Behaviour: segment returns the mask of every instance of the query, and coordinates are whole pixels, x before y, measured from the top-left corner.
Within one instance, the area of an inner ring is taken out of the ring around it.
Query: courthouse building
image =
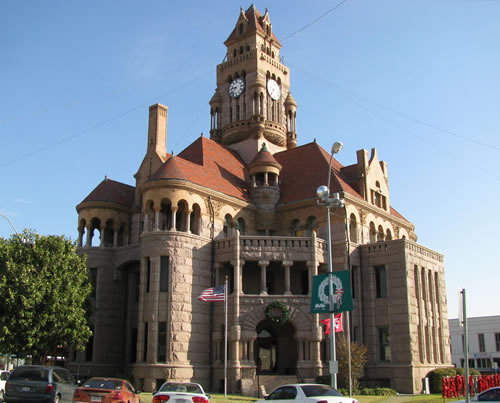
[[[229,392],[256,393],[258,374],[298,375],[305,380],[328,374],[329,342],[319,321],[326,315],[310,314],[312,276],[328,271],[326,207],[317,204],[316,188],[326,184],[331,144],[300,144],[295,122],[299,102],[293,98],[290,69],[280,61],[280,44],[275,35],[268,11],[262,14],[253,6],[240,12],[226,41],[227,57],[217,68],[216,92],[208,102],[211,120],[209,137],[202,136],[177,155],[167,153],[167,107],[159,104],[150,107],[145,158],[134,176],[135,186],[105,178],[78,206],[78,252],[88,256],[89,273],[94,287],[91,322],[94,334],[85,351],[74,354],[70,366],[87,375],[132,375],[138,387],[150,392],[165,380],[197,381],[212,391],[218,391],[224,376],[224,303],[198,301],[199,294],[208,287],[223,284],[228,277],[228,364]],[[404,393],[421,392],[423,376],[436,367],[451,366],[443,255],[418,244],[414,225],[391,205],[388,167],[374,150],[358,150],[351,165],[343,166],[333,158],[329,188],[345,200],[345,207],[330,210],[332,235],[333,271],[350,269],[354,307],[349,321],[352,339],[368,346],[365,381],[390,386]]]

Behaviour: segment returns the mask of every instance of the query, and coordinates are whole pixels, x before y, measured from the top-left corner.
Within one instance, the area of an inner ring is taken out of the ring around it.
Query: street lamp
[[[320,186],[317,190],[318,205],[323,205],[326,207],[327,217],[327,240],[329,284],[329,303],[331,358],[330,363],[331,385],[335,390],[337,387],[337,382],[338,364],[336,360],[335,339],[334,302],[333,285],[332,252],[331,241],[330,208],[338,208],[344,206],[344,199],[341,199],[339,193],[333,193],[330,198],[330,192],[329,188],[331,176],[331,167],[334,154],[338,153],[343,148],[343,143],[337,142],[332,146],[329,164],[327,185]]]
[[[25,241],[20,235],[14,226],[12,222],[6,215],[0,214],[0,217],[2,217],[6,219],[9,223],[13,229],[20,240],[24,243]]]

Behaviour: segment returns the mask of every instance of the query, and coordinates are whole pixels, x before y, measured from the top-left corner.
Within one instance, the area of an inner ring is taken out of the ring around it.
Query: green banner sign
[[[353,310],[353,306],[350,282],[350,272],[346,270],[314,276],[313,277],[311,303],[311,313],[326,313],[330,312],[337,313]],[[329,295],[330,297],[329,275],[332,276],[333,291],[332,296],[333,309],[330,311]]]

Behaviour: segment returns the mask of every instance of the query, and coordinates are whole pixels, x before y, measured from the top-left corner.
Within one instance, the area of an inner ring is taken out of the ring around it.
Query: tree
[[[364,374],[364,369],[367,359],[366,357],[367,353],[367,348],[366,346],[356,342],[351,342],[350,346],[351,348],[351,374],[352,390],[359,390],[360,380]],[[336,338],[336,356],[339,368],[338,375],[339,386],[348,389],[349,387],[349,379],[348,342],[346,338],[342,336]]]
[[[35,362],[43,362],[47,355],[54,355],[58,348],[71,346],[83,350],[91,334],[87,319],[86,302],[91,292],[91,286],[88,276],[85,256],[78,256],[74,245],[62,236],[41,236],[33,232],[24,230],[23,240],[16,236],[6,239],[0,237],[0,352],[13,353],[21,357],[31,354]]]

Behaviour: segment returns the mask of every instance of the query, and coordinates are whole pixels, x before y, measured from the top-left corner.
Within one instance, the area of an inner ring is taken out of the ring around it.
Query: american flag
[[[202,291],[202,292],[198,298],[201,301],[207,302],[218,301],[224,301],[225,299],[225,291],[224,293],[225,286],[223,285],[218,285],[220,286],[212,287],[208,288]]]

